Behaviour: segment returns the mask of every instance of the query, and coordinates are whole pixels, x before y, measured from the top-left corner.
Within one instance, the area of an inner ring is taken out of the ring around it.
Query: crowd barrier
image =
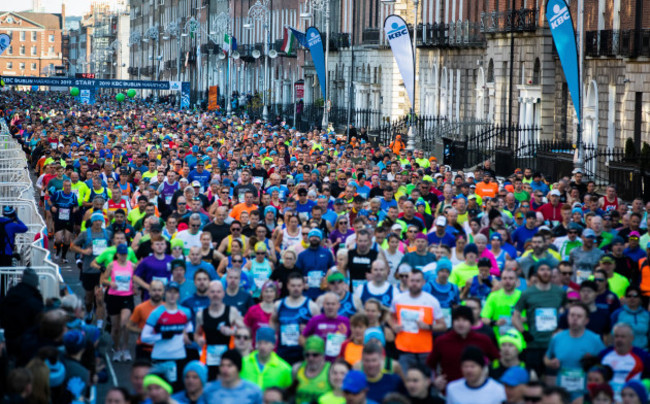
[[[28,232],[17,235],[15,242],[16,266],[8,267],[0,267],[0,289],[4,294],[9,288],[20,281],[22,273],[27,267],[33,268],[39,277],[40,290],[44,298],[59,297],[60,284],[64,283],[58,266],[50,260],[50,253],[44,246],[42,238],[48,234],[45,222],[39,212],[25,154],[18,142],[11,137],[9,130],[4,120],[0,120],[0,213],[5,206],[13,206],[16,210],[18,217],[28,228]]]

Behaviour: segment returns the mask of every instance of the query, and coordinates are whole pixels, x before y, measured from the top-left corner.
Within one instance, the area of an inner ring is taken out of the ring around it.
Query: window
[[[24,65],[26,64],[21,62],[19,65],[20,70],[24,70],[26,65]]]
[[[54,65],[55,64],[51,63],[49,65],[49,70],[54,70]]]
[[[7,62],[6,64],[6,68],[11,70],[12,68],[13,70],[13,63],[11,62]]]
[[[490,83],[494,82],[494,64],[492,59],[491,58],[488,65],[487,82]]]
[[[20,34],[20,41],[25,41],[26,39],[26,33],[25,31],[21,31]]]
[[[20,55],[25,55],[25,47],[26,46],[22,45],[20,47],[19,53],[20,51]]]
[[[37,64],[35,63],[31,63],[31,70],[37,70]]]
[[[31,39],[32,41],[36,41],[37,39],[37,32],[33,31],[31,34]]]
[[[31,49],[31,54],[32,56],[36,56],[37,54],[37,48],[36,46],[32,46]]]
[[[7,52],[9,55],[13,54],[13,46],[12,48],[11,44],[7,50]]]
[[[54,46],[50,46],[48,49],[48,53],[50,54],[54,54],[55,53]]]
[[[540,85],[541,83],[541,67],[539,58],[536,58],[534,64],[532,83],[534,85]]]
[[[49,34],[48,39],[48,41],[52,43],[55,42],[55,38],[54,34]]]

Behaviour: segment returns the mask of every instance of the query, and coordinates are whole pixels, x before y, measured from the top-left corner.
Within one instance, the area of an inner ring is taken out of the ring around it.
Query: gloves
[[[169,339],[173,338],[173,337],[176,333],[172,331],[164,331],[160,334],[162,334],[162,338],[166,340]]]
[[[73,377],[68,381],[67,386],[67,390],[73,395],[74,399],[76,399],[81,396],[82,393],[85,387],[85,383],[78,377]]]
[[[522,334],[523,337],[526,342],[530,342],[534,340],[534,338],[530,332],[526,330]]]

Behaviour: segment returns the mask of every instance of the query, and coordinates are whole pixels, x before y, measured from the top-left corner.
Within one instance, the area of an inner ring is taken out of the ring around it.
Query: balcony
[[[498,11],[486,13],[482,13],[481,18],[481,31],[487,34],[505,33],[512,32],[528,32],[535,31],[537,27],[537,23],[536,19],[537,13],[537,9],[531,9],[521,8],[521,9],[502,11]]]
[[[362,35],[362,44],[365,45],[379,45],[380,41],[380,29],[378,28],[367,28],[363,30]]]
[[[589,31],[585,33],[585,55],[591,57],[612,57],[620,55],[620,31],[616,30],[602,30],[600,31]]]
[[[329,44],[330,44],[330,50],[336,51],[340,49],[350,47],[350,33],[332,33]]]
[[[471,47],[482,48],[486,46],[486,40],[479,23],[474,23],[467,21],[459,21],[455,23],[446,24],[442,23],[426,24],[419,24],[417,30],[418,34],[417,41],[417,46],[421,48],[469,48]]]

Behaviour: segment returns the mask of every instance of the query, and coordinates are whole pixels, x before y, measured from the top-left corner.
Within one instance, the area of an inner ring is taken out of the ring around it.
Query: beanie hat
[[[450,260],[446,257],[441,257],[437,262],[436,270],[439,271],[442,269],[446,269],[447,271],[451,272],[453,266]]]
[[[623,387],[623,389],[628,388],[632,389],[637,395],[641,404],[648,404],[648,393],[644,385],[640,381],[636,380],[629,380]]]
[[[184,378],[188,372],[192,371],[196,372],[204,387],[207,383],[208,372],[207,368],[204,364],[197,360],[193,360],[186,365],[183,372]]]
[[[257,343],[261,341],[266,341],[271,343],[274,344],[276,343],[276,336],[275,331],[273,328],[266,326],[262,326],[257,330],[256,335],[256,343]]]
[[[227,359],[231,361],[236,368],[240,371],[241,371],[242,367],[242,357],[238,350],[232,349],[230,349],[223,353],[223,354],[221,358],[222,360]]]
[[[316,228],[312,229],[311,229],[308,234],[308,238],[315,237],[317,237],[322,240],[322,233],[320,229]]]
[[[379,327],[371,327],[365,330],[363,344],[365,345],[372,339],[376,339],[380,342],[382,346],[386,345],[385,337],[383,333]]]
[[[81,331],[77,330],[70,330],[64,334],[63,341],[65,348],[67,353],[73,355],[78,353],[83,350],[86,345],[86,340],[84,335]]]
[[[486,366],[486,363],[483,351],[475,346],[470,345],[464,350],[461,356],[461,363],[467,361],[472,361],[478,364],[479,366],[484,367]]]
[[[184,243],[183,240],[176,238],[175,238],[171,240],[171,247],[184,247]]]
[[[173,389],[165,374],[165,372],[161,370],[154,370],[145,376],[143,380],[143,386],[146,390],[150,385],[156,385],[164,389],[167,393],[171,395],[173,393]]]
[[[463,254],[465,255],[469,253],[473,253],[477,255],[478,255],[478,250],[477,246],[473,243],[469,243],[471,244],[467,244],[464,248],[464,250]]]
[[[503,335],[501,335],[498,339],[500,347],[504,343],[509,343],[513,344],[520,353],[522,352],[524,347],[524,342],[523,337],[516,329],[511,329]]]
[[[28,268],[23,271],[22,280],[22,282],[34,288],[38,289],[39,285],[39,280],[38,276],[34,270],[33,268]]]
[[[323,354],[325,351],[325,344],[323,339],[316,335],[312,335],[306,339],[304,348],[304,352],[313,352]]]

